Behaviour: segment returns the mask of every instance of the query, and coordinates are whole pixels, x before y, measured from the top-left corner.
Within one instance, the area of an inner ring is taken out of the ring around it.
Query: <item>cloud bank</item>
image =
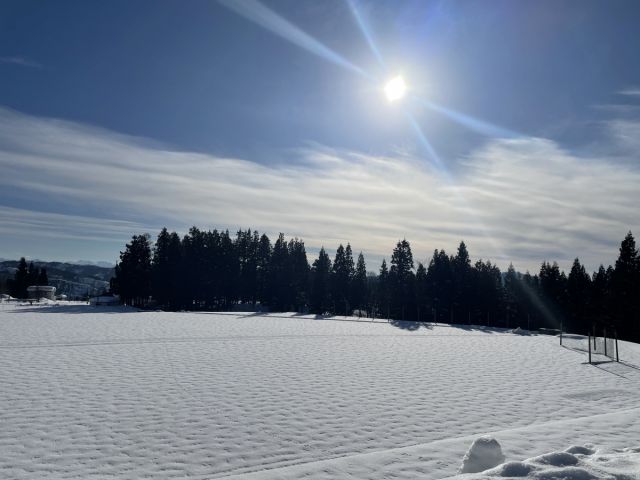
[[[273,235],[280,231],[303,238],[311,252],[324,245],[332,249],[349,240],[356,251],[364,251],[372,269],[382,256],[388,257],[397,240],[405,237],[411,241],[416,260],[425,261],[436,247],[453,251],[463,238],[474,257],[491,258],[504,268],[511,260],[519,270],[537,270],[542,260],[557,260],[566,268],[577,254],[592,270],[601,262],[614,262],[619,243],[629,229],[640,234],[640,212],[636,206],[640,191],[640,172],[632,162],[612,162],[605,157],[576,156],[549,140],[534,138],[492,140],[465,158],[463,171],[452,180],[444,178],[423,159],[406,155],[390,157],[327,149],[319,145],[284,153],[280,163],[267,165],[231,158],[173,150],[142,140],[63,121],[28,116],[0,108],[0,188],[18,198],[39,198],[26,206],[0,206],[1,244],[5,251],[25,236],[42,237],[44,242],[64,242],[71,237],[89,242],[106,239],[112,242],[111,251],[105,251],[104,259],[113,260],[131,234],[147,231],[154,236],[162,225],[183,232],[191,225],[234,229],[252,227]],[[40,252],[24,252],[36,256]]]

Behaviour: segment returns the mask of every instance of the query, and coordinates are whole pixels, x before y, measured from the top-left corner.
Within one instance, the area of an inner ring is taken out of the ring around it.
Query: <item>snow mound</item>
[[[596,451],[592,449],[590,445],[586,445],[584,446],[572,446],[566,449],[565,452],[572,454],[579,455],[592,455]]]
[[[528,331],[523,329],[519,327],[517,327],[511,331],[511,333],[519,335],[528,335],[529,333]]]
[[[604,477],[596,477],[594,474],[583,468],[571,467],[567,467],[568,468],[551,469],[539,472],[533,477],[539,480],[590,480]]]
[[[458,473],[474,473],[483,471],[494,467],[504,462],[505,458],[500,445],[496,439],[487,436],[483,436],[475,440],[463,458],[463,462]]]
[[[516,461],[508,462],[487,470],[470,475],[463,475],[451,478],[470,480],[495,480],[507,478],[519,479],[548,480],[640,480],[640,448],[632,448],[614,449],[607,451],[596,451],[590,444],[583,446],[571,446],[564,451],[558,451],[535,457],[520,462]]]
[[[530,461],[534,463],[559,467],[569,466],[576,465],[578,461],[577,457],[576,457],[570,453],[564,452],[554,452],[532,458]]]
[[[522,462],[507,462],[492,469],[485,472],[488,475],[503,477],[526,477],[533,470],[532,466]]]

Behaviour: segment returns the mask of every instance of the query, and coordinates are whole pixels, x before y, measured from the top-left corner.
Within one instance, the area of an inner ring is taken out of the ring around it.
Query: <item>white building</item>
[[[55,295],[56,287],[50,286],[28,286],[27,289],[28,299],[39,299],[44,298],[48,299],[53,300],[55,299]]]

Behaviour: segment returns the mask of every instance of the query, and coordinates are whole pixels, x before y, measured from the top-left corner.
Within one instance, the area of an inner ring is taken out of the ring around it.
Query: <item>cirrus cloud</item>
[[[191,225],[234,229],[252,227],[273,235],[280,231],[304,238],[310,251],[350,241],[356,251],[363,250],[373,269],[383,255],[388,255],[398,239],[405,237],[412,243],[416,260],[426,260],[435,247],[453,250],[463,238],[475,257],[490,258],[503,267],[512,260],[519,270],[537,270],[542,260],[557,260],[566,268],[576,254],[593,270],[601,262],[614,262],[619,241],[629,229],[637,230],[640,218],[636,203],[640,189],[640,171],[628,162],[613,163],[606,158],[574,155],[550,140],[535,138],[492,140],[466,157],[462,172],[454,178],[439,174],[420,158],[409,155],[378,156],[314,145],[287,153],[280,163],[266,165],[240,159],[173,150],[151,142],[69,122],[28,116],[0,108],[0,185],[15,198],[35,199],[20,207],[25,219],[21,222],[15,206],[0,208],[0,225],[7,226],[0,248],[11,251],[24,235],[43,236],[43,242],[63,242],[70,236],[88,242],[105,238],[113,242],[103,258],[113,259],[131,234],[142,228],[153,234],[162,226],[183,231]],[[23,252],[34,256],[41,252]]]

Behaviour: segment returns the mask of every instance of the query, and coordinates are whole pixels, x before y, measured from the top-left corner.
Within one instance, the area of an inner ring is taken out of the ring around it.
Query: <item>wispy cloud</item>
[[[0,58],[0,64],[11,64],[23,67],[34,68],[43,68],[43,65],[39,63],[24,57],[20,56],[4,56]]]
[[[617,93],[621,95],[631,96],[636,97],[640,97],[640,87],[630,87],[617,92]]]
[[[310,249],[350,241],[356,250],[364,250],[370,260],[389,254],[399,237],[411,240],[416,259],[425,260],[435,248],[454,249],[463,238],[474,255],[496,260],[504,266],[512,259],[519,269],[537,269],[541,260],[557,260],[567,267],[576,253],[593,269],[600,262],[614,262],[618,244],[628,229],[640,232],[640,212],[636,207],[640,188],[640,171],[631,164],[613,164],[605,157],[582,157],[564,150],[550,140],[531,138],[493,140],[467,157],[463,173],[451,183],[432,170],[424,160],[410,156],[384,157],[314,146],[289,153],[286,162],[267,166],[241,159],[175,151],[132,138],[63,121],[35,118],[0,108],[0,186],[45,199],[56,215],[0,209],[0,224],[3,232],[30,231],[35,235],[63,238],[77,220],[64,209],[71,204],[97,213],[83,217],[87,239],[107,237],[126,241],[131,233],[164,225],[182,230],[193,224],[205,227],[256,228],[274,235],[279,231],[303,237]]]

